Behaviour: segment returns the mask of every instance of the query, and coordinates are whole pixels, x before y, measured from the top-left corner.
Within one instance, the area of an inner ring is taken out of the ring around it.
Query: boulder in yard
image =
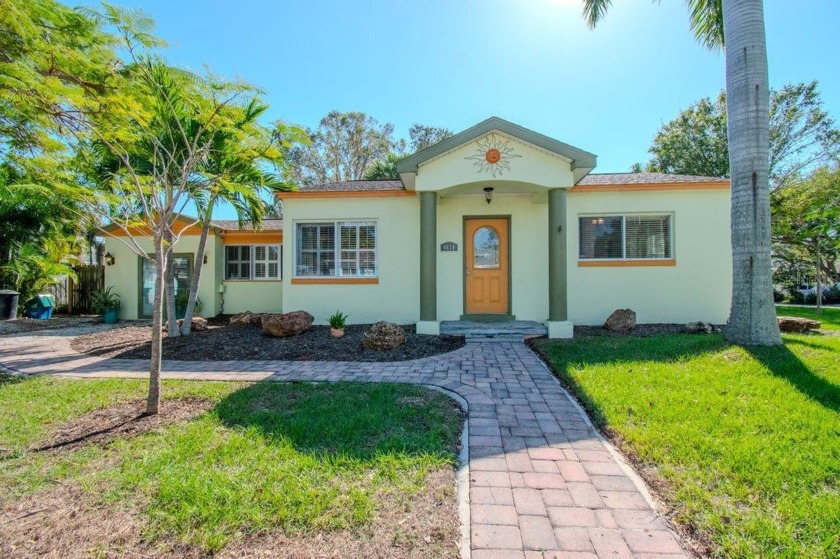
[[[630,332],[636,325],[636,312],[630,309],[618,309],[611,314],[606,321],[603,326],[605,329],[618,332]]]
[[[403,344],[406,339],[405,332],[402,327],[394,323],[381,321],[374,324],[363,336],[363,346],[369,349],[380,350],[387,350],[395,348]]]
[[[252,325],[259,325],[261,322],[261,315],[253,313],[250,311],[246,311],[230,318],[229,324],[232,326],[243,325],[247,326]]]
[[[719,331],[717,327],[710,323],[702,322],[690,322],[685,325],[685,331],[688,333],[699,334],[703,333],[710,334]]]
[[[310,314],[304,311],[295,311],[290,313],[278,314],[265,313],[261,315],[261,325],[264,332],[275,337],[287,337],[302,333],[310,329],[314,321],[314,317]]]
[[[191,321],[191,331],[206,331],[208,328],[208,323],[206,319],[202,317],[193,317]],[[162,329],[164,332],[168,330],[168,321],[163,324]],[[183,319],[178,319],[177,324],[179,328],[183,325]]]
[[[781,332],[796,333],[801,333],[807,330],[818,330],[821,326],[821,322],[819,321],[798,317],[793,317],[779,316],[777,319],[779,328]]]

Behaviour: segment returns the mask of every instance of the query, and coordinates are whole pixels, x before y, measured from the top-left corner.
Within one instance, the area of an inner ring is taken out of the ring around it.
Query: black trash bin
[[[17,313],[19,296],[18,292],[11,290],[0,290],[0,320],[9,320],[17,317]]]

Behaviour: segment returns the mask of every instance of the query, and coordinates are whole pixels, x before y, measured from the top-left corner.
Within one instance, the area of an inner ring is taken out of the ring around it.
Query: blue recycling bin
[[[35,319],[50,319],[52,316],[54,308],[54,304],[50,295],[46,294],[41,294],[34,297],[27,305],[24,313],[27,317]]]

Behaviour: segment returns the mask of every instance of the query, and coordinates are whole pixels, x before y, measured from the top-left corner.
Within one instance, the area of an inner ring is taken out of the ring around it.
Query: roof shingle
[[[241,228],[238,220],[211,220],[211,225],[226,231],[252,231],[257,230],[251,222],[243,222]],[[268,231],[283,230],[283,219],[263,219],[262,222],[261,230]]]
[[[341,181],[302,185],[299,190],[302,192],[345,192],[368,191],[400,191],[405,190],[401,180],[353,180],[351,181]]]
[[[720,181],[725,179],[718,177],[700,176],[658,173],[590,173],[577,184],[582,186],[601,185],[655,184],[684,183],[694,183]]]

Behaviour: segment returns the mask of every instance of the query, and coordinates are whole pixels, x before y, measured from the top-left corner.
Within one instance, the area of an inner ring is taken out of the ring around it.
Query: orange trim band
[[[379,284],[379,278],[341,278],[337,277],[335,278],[295,278],[291,279],[291,284],[308,285],[346,284],[354,284],[358,285],[363,284]]]
[[[280,199],[308,199],[331,198],[360,198],[383,197],[412,197],[416,196],[416,191],[400,190],[385,190],[383,191],[329,191],[279,192],[275,195]]]
[[[340,285],[344,284],[351,285],[373,285],[379,283],[379,278],[292,278],[292,285]]]
[[[676,266],[676,259],[666,259],[664,260],[578,260],[578,267],[659,267]]]
[[[608,185],[576,185],[569,192],[618,192],[641,191],[672,191],[695,190],[726,190],[730,188],[730,183],[727,179],[726,181],[703,182],[691,183],[650,183],[630,184]]]
[[[255,232],[250,232],[228,231],[224,233],[223,240],[223,245],[256,244],[282,244],[283,238],[282,232],[274,230],[269,231]]]

